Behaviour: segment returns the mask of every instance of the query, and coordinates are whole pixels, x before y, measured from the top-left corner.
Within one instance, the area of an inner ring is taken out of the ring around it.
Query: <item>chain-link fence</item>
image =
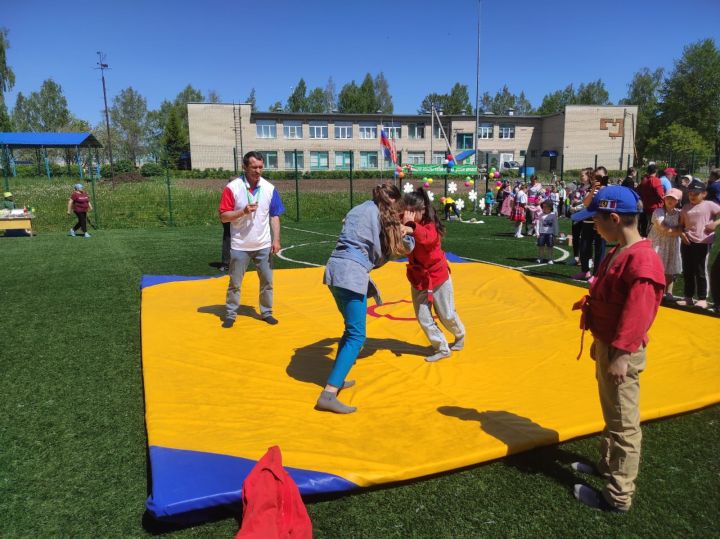
[[[478,167],[449,169],[445,166],[425,167],[400,166],[399,171],[391,166],[383,168],[366,168],[351,157],[347,162],[338,158],[335,167],[326,167],[324,161],[318,166],[305,167],[302,159],[294,155],[292,167],[280,166],[272,156],[266,156],[266,167],[263,175],[277,187],[286,209],[284,219],[295,221],[320,220],[340,220],[354,206],[370,198],[373,187],[382,181],[393,181],[401,190],[426,186],[440,209],[443,197],[452,197],[467,220],[482,212],[486,191],[496,192],[502,182],[519,183],[534,175],[551,191],[552,186],[570,185],[578,179],[581,168],[602,165],[608,167],[611,183],[619,183],[625,176],[626,170],[617,168],[620,159],[599,153],[587,153],[566,159],[563,155],[546,158],[543,169],[517,163],[509,167],[489,162]],[[233,169],[164,170],[153,164],[161,175],[145,177],[138,173],[122,174],[113,179],[98,179],[96,174],[82,179],[77,176],[63,176],[24,178],[3,174],[4,191],[12,191],[17,207],[35,208],[35,228],[41,231],[64,230],[74,223],[73,216],[67,216],[68,201],[75,183],[82,182],[91,199],[94,208],[88,215],[92,226],[99,228],[139,228],[217,224],[220,196],[227,182],[238,176]],[[681,174],[688,172],[703,176],[715,164],[715,156],[695,156],[691,155],[659,156],[655,160],[660,168],[673,165]],[[638,167],[640,177],[648,159],[637,163],[631,158],[623,158],[626,164]],[[377,165],[375,161],[363,161],[363,165]],[[575,166],[571,169],[564,165],[569,161]]]

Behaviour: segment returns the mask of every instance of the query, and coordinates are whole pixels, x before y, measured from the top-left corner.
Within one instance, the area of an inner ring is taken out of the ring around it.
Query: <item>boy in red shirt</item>
[[[590,353],[596,364],[596,375],[605,427],[601,436],[601,457],[596,467],[580,462],[571,465],[576,471],[600,475],[608,481],[601,492],[581,483],[574,486],[574,496],[589,507],[618,512],[627,512],[631,505],[640,459],[641,437],[639,405],[639,374],[645,369],[648,338],[647,332],[655,319],[665,288],[664,269],[660,258],[654,251],[650,242],[640,236],[637,225],[638,215],[643,209],[638,196],[632,189],[620,186],[608,186],[599,191],[581,218],[592,216],[597,230],[605,241],[617,243],[604,259],[587,295],[572,308],[582,310],[581,328],[590,330],[594,338]]]

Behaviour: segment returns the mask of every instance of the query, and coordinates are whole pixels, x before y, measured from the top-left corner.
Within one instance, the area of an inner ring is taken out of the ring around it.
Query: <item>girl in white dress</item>
[[[663,263],[666,282],[665,300],[672,300],[673,284],[678,275],[682,273],[681,248],[680,249],[682,228],[679,223],[680,211],[676,206],[682,198],[682,192],[676,188],[671,188],[664,197],[664,207],[656,209],[652,216],[652,226],[647,238],[652,242],[654,250],[658,253]]]

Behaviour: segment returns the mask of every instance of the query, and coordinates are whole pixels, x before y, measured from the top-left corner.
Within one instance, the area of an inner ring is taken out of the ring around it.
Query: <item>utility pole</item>
[[[104,62],[106,55],[98,50],[97,54],[98,56],[97,69],[101,70],[102,85],[104,101],[104,109],[108,141],[108,148],[110,163],[111,177],[114,181],[114,167],[112,151],[111,133],[110,131],[108,110],[106,92],[106,87],[104,75],[104,70],[109,68],[108,64]]]

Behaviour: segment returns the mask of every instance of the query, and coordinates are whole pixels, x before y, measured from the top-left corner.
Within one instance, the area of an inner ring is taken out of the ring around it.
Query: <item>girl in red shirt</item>
[[[403,221],[412,231],[415,241],[415,247],[408,256],[407,277],[411,284],[411,294],[416,317],[434,349],[434,353],[424,359],[429,362],[434,362],[450,356],[452,352],[462,350],[464,346],[465,329],[455,309],[453,287],[445,254],[441,247],[441,239],[445,232],[445,227],[441,222],[424,189],[420,188],[404,196],[405,211]],[[445,336],[434,320],[432,311],[433,307],[441,323],[455,338],[455,342],[450,346]]]

